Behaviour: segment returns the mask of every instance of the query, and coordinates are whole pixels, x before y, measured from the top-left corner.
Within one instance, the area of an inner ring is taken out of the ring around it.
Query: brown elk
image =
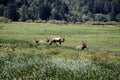
[[[84,50],[85,48],[88,49],[87,46],[87,42],[86,44],[83,40],[82,43],[83,44],[76,46],[76,49]]]
[[[15,45],[11,46],[12,51],[15,51],[17,47],[18,46]]]
[[[49,42],[48,38],[47,40],[43,40],[35,39],[35,43],[37,44],[42,43]]]
[[[49,45],[52,45],[52,43],[59,43],[60,44],[65,41],[65,38],[60,37],[57,37],[53,38],[50,40],[47,41],[51,44]]]

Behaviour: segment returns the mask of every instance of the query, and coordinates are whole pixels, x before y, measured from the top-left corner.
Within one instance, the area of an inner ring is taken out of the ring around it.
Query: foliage
[[[33,0],[35,1],[29,0],[1,0],[0,3],[0,16],[4,16],[5,17],[13,20],[14,21],[25,21],[31,19],[34,21],[37,20],[41,19],[42,20],[60,20],[70,22],[74,22],[95,21],[119,21],[120,7],[120,0]],[[106,15],[110,15],[108,16],[106,18]]]
[[[27,23],[32,23],[33,21],[31,18],[30,20],[26,20]]]
[[[59,24],[67,24],[67,21],[55,20],[49,20],[48,23]]]
[[[120,23],[120,15],[119,13],[116,17],[116,18]]]
[[[105,22],[106,20],[105,15],[99,14],[95,14],[95,21]]]
[[[35,20],[35,23],[41,23],[42,21],[40,18],[39,20]]]
[[[119,69],[120,71],[120,65],[119,63],[107,62],[101,62],[99,61],[95,62],[91,61],[75,60],[67,60],[63,58],[61,58],[51,59],[39,54],[19,54],[14,53],[14,54],[9,53],[2,56],[0,56],[0,65],[1,63],[0,70],[0,79],[57,79],[59,80],[64,79],[68,80],[79,79],[87,79],[100,80],[113,79],[118,80],[120,75],[118,74],[120,74]]]
[[[0,17],[0,23],[11,23],[13,21],[10,19],[8,19],[4,17]]]

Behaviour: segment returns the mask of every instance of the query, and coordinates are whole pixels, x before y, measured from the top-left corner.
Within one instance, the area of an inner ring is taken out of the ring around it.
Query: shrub
[[[84,15],[82,17],[82,21],[84,22],[89,20],[88,16]]]
[[[82,24],[84,22],[75,22],[75,24]]]
[[[0,23],[11,23],[12,21],[12,20],[4,17],[0,17]]]
[[[24,22],[31,23],[34,21],[31,19],[27,20]]]
[[[89,24],[96,25],[106,25],[104,24],[106,23],[97,21],[95,22],[88,22]]]
[[[119,13],[116,17],[116,18],[120,23],[120,15]]]
[[[35,20],[35,23],[41,23],[42,21],[40,18],[39,20]]]
[[[56,24],[67,24],[67,21],[57,20],[50,20],[47,22],[51,23]]]
[[[45,20],[40,21],[43,23],[44,23],[48,22]]]
[[[110,21],[105,23],[107,25],[118,25],[119,23],[115,21]]]
[[[113,21],[105,22],[101,22],[97,21],[91,22],[87,21],[89,22],[85,22],[88,24],[95,25],[118,25],[119,23],[120,22]]]
[[[101,23],[101,21],[105,22],[106,20],[106,19],[105,15],[101,14],[95,14],[95,21],[100,21]]]
[[[53,23],[54,25],[55,21],[56,20],[49,20],[48,23]]]

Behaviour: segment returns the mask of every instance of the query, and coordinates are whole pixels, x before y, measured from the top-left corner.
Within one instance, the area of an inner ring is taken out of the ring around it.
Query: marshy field
[[[0,80],[120,80],[120,25],[101,25],[79,24],[62,24],[38,23],[14,23],[16,22],[9,24],[0,23]],[[37,44],[35,43],[35,39],[45,41],[47,38],[50,39],[54,37],[63,37],[65,38],[65,42],[60,45],[58,44],[54,44],[50,45],[46,42],[42,42]],[[76,46],[82,44],[82,41],[88,42],[87,43],[88,50],[76,50]]]

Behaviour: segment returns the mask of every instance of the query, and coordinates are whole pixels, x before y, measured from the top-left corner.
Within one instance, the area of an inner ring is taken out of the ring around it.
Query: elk
[[[49,42],[48,38],[47,40],[43,40],[35,39],[35,43],[37,44],[42,43]]]
[[[15,45],[11,46],[12,51],[15,51],[17,47],[18,46]]]
[[[76,49],[84,50],[85,48],[88,49],[87,46],[87,42],[86,44],[83,40],[82,43],[83,44],[76,46]]]
[[[49,45],[52,45],[52,43],[59,43],[60,44],[65,41],[65,38],[60,37],[57,37],[53,38],[50,40],[47,41],[51,44]]]

